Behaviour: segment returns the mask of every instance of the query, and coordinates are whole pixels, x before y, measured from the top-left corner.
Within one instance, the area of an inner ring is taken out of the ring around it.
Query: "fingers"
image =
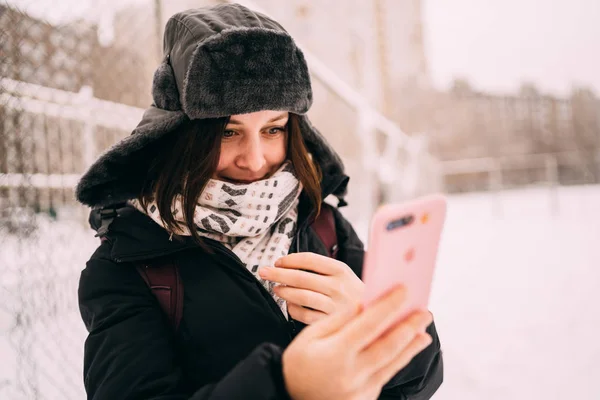
[[[352,320],[362,311],[362,306],[356,305],[335,313],[324,318],[304,329],[303,333],[308,333],[309,331],[312,336],[320,338],[325,338],[333,335],[337,333]]]
[[[288,306],[291,304],[307,307],[326,314],[330,314],[334,312],[335,308],[335,304],[331,298],[321,293],[315,292],[311,290],[302,289],[289,286],[276,286],[274,289],[275,294],[288,302]]]
[[[371,378],[373,383],[381,387],[384,385],[398,373],[402,369],[408,365],[412,359],[431,344],[432,340],[431,336],[426,333],[419,333],[404,349],[399,355],[385,366],[373,374]]]
[[[331,290],[327,281],[328,278],[314,273],[294,269],[290,269],[266,267],[259,268],[259,274],[263,279],[293,287],[310,290],[320,293],[328,294]]]
[[[361,313],[358,317],[351,321],[345,329],[340,334],[348,347],[359,351],[368,346],[397,322],[398,316],[405,310],[406,290],[403,286],[398,286],[374,302]]]
[[[372,367],[374,371],[379,370],[382,366],[390,364],[401,353],[408,347],[413,340],[421,334],[424,334],[426,329],[432,322],[432,317],[429,312],[421,311],[417,311],[412,314],[405,320],[387,332],[377,340],[370,346],[364,349],[359,356],[359,363],[368,367]]]
[[[288,303],[288,312],[290,316],[296,320],[304,323],[308,325],[311,325],[316,322],[321,320],[328,315],[320,311],[316,310],[309,309],[293,303]]]
[[[275,262],[275,266],[279,268],[292,269],[301,269],[311,271],[323,275],[334,275],[340,272],[346,267],[345,264],[329,257],[310,252],[304,252],[302,253],[295,253],[284,256],[280,258]]]

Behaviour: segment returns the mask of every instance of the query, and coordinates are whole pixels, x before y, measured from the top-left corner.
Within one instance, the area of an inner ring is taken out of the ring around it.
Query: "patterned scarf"
[[[290,161],[283,164],[276,173],[269,178],[248,184],[236,184],[210,179],[201,195],[194,214],[194,223],[200,236],[206,237],[220,242],[235,253],[248,269],[263,285],[273,297],[287,319],[287,307],[284,300],[278,297],[273,291],[274,283],[263,280],[258,274],[258,267],[273,266],[277,259],[287,254],[296,230],[298,202],[303,187],[296,177]],[[174,201],[172,211],[176,221],[182,223],[177,235],[192,236],[184,224],[182,200],[181,196],[177,196]],[[158,208],[155,202],[149,202],[148,207],[148,215],[158,224],[165,227],[159,214]],[[130,203],[139,210],[143,212],[141,205],[135,199]]]

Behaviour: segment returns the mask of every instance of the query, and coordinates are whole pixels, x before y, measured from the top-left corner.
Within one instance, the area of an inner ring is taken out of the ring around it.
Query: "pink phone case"
[[[440,238],[446,215],[446,199],[443,195],[437,194],[417,199],[401,204],[388,204],[378,209],[372,220],[370,236],[363,269],[363,279],[365,283],[365,295],[364,304],[367,305],[401,282],[407,288],[407,310],[400,318],[400,320],[416,309],[427,309]],[[407,224],[402,218],[412,216],[414,220]]]

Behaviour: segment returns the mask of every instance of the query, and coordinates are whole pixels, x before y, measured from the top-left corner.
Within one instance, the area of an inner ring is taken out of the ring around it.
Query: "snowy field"
[[[600,272],[600,186],[573,188],[562,188],[555,197],[545,189],[522,190],[495,196],[484,194],[473,194],[451,197],[430,307],[436,317],[445,357],[445,381],[434,400],[488,400],[563,399],[596,400],[600,399]]]
[[[437,322],[445,357],[445,381],[434,400],[556,399],[600,400],[600,390],[595,386],[600,379],[600,311],[600,186],[561,188],[556,193],[544,188],[492,194],[470,194],[451,197],[434,286],[431,305]],[[21,242],[4,234],[0,242],[0,393],[0,399],[85,399],[82,385],[82,349],[85,331],[77,313],[76,292],[78,274],[98,243],[91,232],[71,223],[49,223],[41,221],[37,238]],[[79,229],[81,233],[73,235],[73,229]]]

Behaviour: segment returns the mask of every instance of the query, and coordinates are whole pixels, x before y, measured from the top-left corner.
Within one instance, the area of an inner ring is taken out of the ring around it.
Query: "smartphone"
[[[377,210],[372,220],[369,236],[369,240],[363,267],[363,280],[365,284],[364,306],[368,305],[391,289],[399,284],[403,284],[407,290],[407,309],[398,319],[402,319],[417,309],[427,310],[439,245],[446,215],[447,202],[444,195],[435,194],[413,200],[406,203],[384,205]]]

